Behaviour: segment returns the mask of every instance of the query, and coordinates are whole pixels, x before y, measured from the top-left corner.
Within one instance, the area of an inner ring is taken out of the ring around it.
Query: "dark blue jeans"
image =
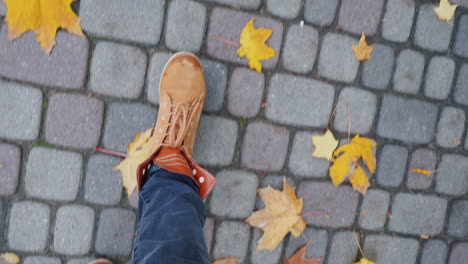
[[[145,182],[139,194],[138,217],[138,224],[133,253],[133,264],[209,264],[210,260],[204,237],[203,228],[206,216],[204,203],[198,195],[198,188],[192,180],[184,175],[167,171],[153,164],[147,173]]]

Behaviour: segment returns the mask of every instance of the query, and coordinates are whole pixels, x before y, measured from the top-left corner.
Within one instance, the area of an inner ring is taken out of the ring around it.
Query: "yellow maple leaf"
[[[227,258],[219,259],[217,260],[212,263],[213,264],[237,264],[239,260],[239,258],[233,257],[225,257]]]
[[[363,194],[365,194],[367,189],[370,185],[366,173],[357,160],[362,160],[372,174],[376,168],[376,161],[373,153],[373,149],[377,143],[374,140],[356,135],[351,141],[351,142],[340,147],[333,152],[333,163],[329,171],[330,176],[334,185],[336,186],[342,183],[348,177],[354,189]]]
[[[437,7],[433,7],[436,14],[440,20],[444,21],[448,21],[452,19],[454,15],[456,9],[458,5],[456,4],[451,5],[449,1],[448,3],[448,0],[440,0],[439,6]]]
[[[310,258],[306,258],[307,246],[308,248],[309,243],[307,243],[302,247],[293,255],[288,259],[287,260],[284,256],[283,259],[282,264],[320,264],[322,258],[318,257]]]
[[[55,39],[58,28],[64,28],[69,32],[84,37],[80,24],[78,16],[73,11],[69,5],[75,0],[5,0],[7,11],[5,20],[8,24],[9,31],[8,36],[9,40],[14,40],[30,29],[35,32],[37,40],[45,51],[49,54],[55,44]]]
[[[251,19],[245,26],[242,31],[240,37],[240,48],[236,51],[241,58],[246,56],[249,62],[250,68],[255,70],[260,73],[262,70],[261,60],[265,60],[275,56],[276,55],[275,50],[266,44],[265,43],[272,33],[272,29],[269,29],[262,27],[256,30],[253,24],[253,19]]]
[[[374,264],[376,263],[372,261],[364,257],[360,259],[360,261],[352,263],[355,264]]]
[[[357,59],[357,60],[362,61],[368,60],[373,50],[374,45],[368,45],[366,42],[366,37],[364,33],[363,32],[359,41],[358,45],[352,45],[352,49]]]
[[[0,255],[1,260],[2,259],[8,263],[9,264],[18,264],[20,262],[20,258],[14,253],[8,252],[6,252]]]
[[[283,179],[283,191],[282,191],[269,187],[256,190],[265,204],[265,208],[255,212],[245,220],[252,226],[260,228],[264,231],[263,235],[258,242],[257,251],[264,249],[270,250],[270,252],[274,250],[285,236],[290,232],[297,238],[304,231],[306,224],[301,215],[303,204],[303,198],[298,199],[295,194],[295,188],[293,188]]]
[[[332,160],[333,153],[336,148],[337,148],[338,144],[338,139],[337,141],[331,131],[328,128],[326,132],[324,135],[313,135],[312,138],[313,145],[315,146],[314,152],[312,154],[313,157],[322,158],[324,158],[330,161]]]
[[[148,158],[151,153],[151,144],[149,141],[153,129],[148,129],[142,133],[138,133],[133,141],[128,145],[127,150],[128,156],[122,161],[113,169],[121,171],[122,177],[122,181],[123,185],[127,192],[127,195],[130,197],[132,193],[137,186],[137,170],[138,166]]]

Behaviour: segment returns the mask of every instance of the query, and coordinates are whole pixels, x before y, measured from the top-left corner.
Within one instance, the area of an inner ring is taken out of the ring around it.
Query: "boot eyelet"
[[[194,176],[195,175],[196,175],[197,172],[194,168],[192,172]]]
[[[204,181],[204,177],[200,177],[199,179],[199,183],[203,183]]]

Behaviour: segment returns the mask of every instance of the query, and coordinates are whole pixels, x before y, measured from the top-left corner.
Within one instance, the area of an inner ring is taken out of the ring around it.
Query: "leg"
[[[203,227],[205,219],[205,206],[198,194],[198,189],[193,180],[185,175],[174,173],[160,168],[153,164],[147,175],[146,180],[140,192],[138,214],[139,219],[133,254],[133,263],[138,264],[156,263],[165,264],[179,263],[184,264],[209,264],[210,260],[203,233]]]

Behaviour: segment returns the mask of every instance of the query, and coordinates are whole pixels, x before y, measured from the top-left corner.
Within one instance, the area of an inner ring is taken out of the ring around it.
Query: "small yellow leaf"
[[[376,264],[376,263],[364,257],[362,258],[361,259],[359,262],[352,263],[355,264]]]
[[[314,151],[312,154],[313,157],[322,158],[324,158],[330,161],[332,160],[333,152],[337,147],[338,145],[338,140],[336,140],[332,133],[328,128],[326,132],[324,135],[313,135],[312,137],[312,141],[315,147]]]
[[[433,172],[430,171],[425,169],[417,168],[415,168],[411,170],[413,172],[422,174],[426,176],[431,176]]]
[[[376,161],[373,153],[373,149],[377,143],[374,140],[356,135],[349,143],[342,146],[335,150],[333,154],[333,163],[329,171],[330,176],[334,185],[336,186],[342,183],[348,177],[354,189],[363,194],[365,194],[367,189],[370,185],[369,181],[366,174],[359,161],[360,159],[372,174],[376,168]]]
[[[139,165],[143,162],[150,156],[151,152],[151,145],[149,141],[153,129],[148,129],[142,133],[138,133],[133,141],[128,145],[127,149],[128,156],[122,161],[113,169],[120,170],[122,175],[122,181],[123,185],[127,192],[128,197],[130,197],[132,193],[137,186],[137,169]]]
[[[8,36],[9,40],[14,40],[30,29],[35,32],[37,40],[46,52],[50,53],[55,43],[56,32],[60,28],[64,28],[69,32],[80,36],[84,36],[80,24],[79,18],[73,11],[69,5],[75,0],[5,0],[7,11],[5,20],[8,24],[9,31]]]
[[[266,188],[256,190],[265,204],[265,208],[255,212],[245,220],[246,222],[252,226],[260,228],[264,231],[263,235],[258,242],[257,251],[264,249],[270,250],[270,252],[274,250],[285,236],[290,232],[296,237],[302,234],[305,228],[306,224],[301,215],[303,204],[303,198],[298,199],[295,193],[295,188],[292,187],[283,179],[283,191],[280,191],[269,186]]]
[[[12,264],[18,264],[20,261],[20,259],[15,253],[7,252],[2,254],[1,253],[0,258],[1,258],[7,262],[7,263]]]
[[[357,59],[357,60],[362,61],[368,60],[373,50],[374,45],[367,45],[366,41],[366,37],[364,33],[363,32],[359,41],[358,45],[352,45],[352,49]]]
[[[276,54],[275,50],[266,44],[265,43],[272,34],[273,30],[262,27],[256,30],[253,24],[253,19],[251,19],[246,25],[243,29],[240,36],[240,48],[236,51],[240,57],[247,57],[249,63],[249,67],[257,71],[257,72],[261,72],[262,70],[261,60],[265,60],[275,56]]]
[[[219,259],[217,260],[212,263],[213,264],[238,264],[239,258],[233,257],[225,257],[227,258]]]
[[[448,2],[448,0],[440,0],[439,6],[437,7],[433,7],[435,12],[440,20],[444,21],[448,21],[452,19],[454,15],[456,9],[458,5],[456,4],[453,5]]]

